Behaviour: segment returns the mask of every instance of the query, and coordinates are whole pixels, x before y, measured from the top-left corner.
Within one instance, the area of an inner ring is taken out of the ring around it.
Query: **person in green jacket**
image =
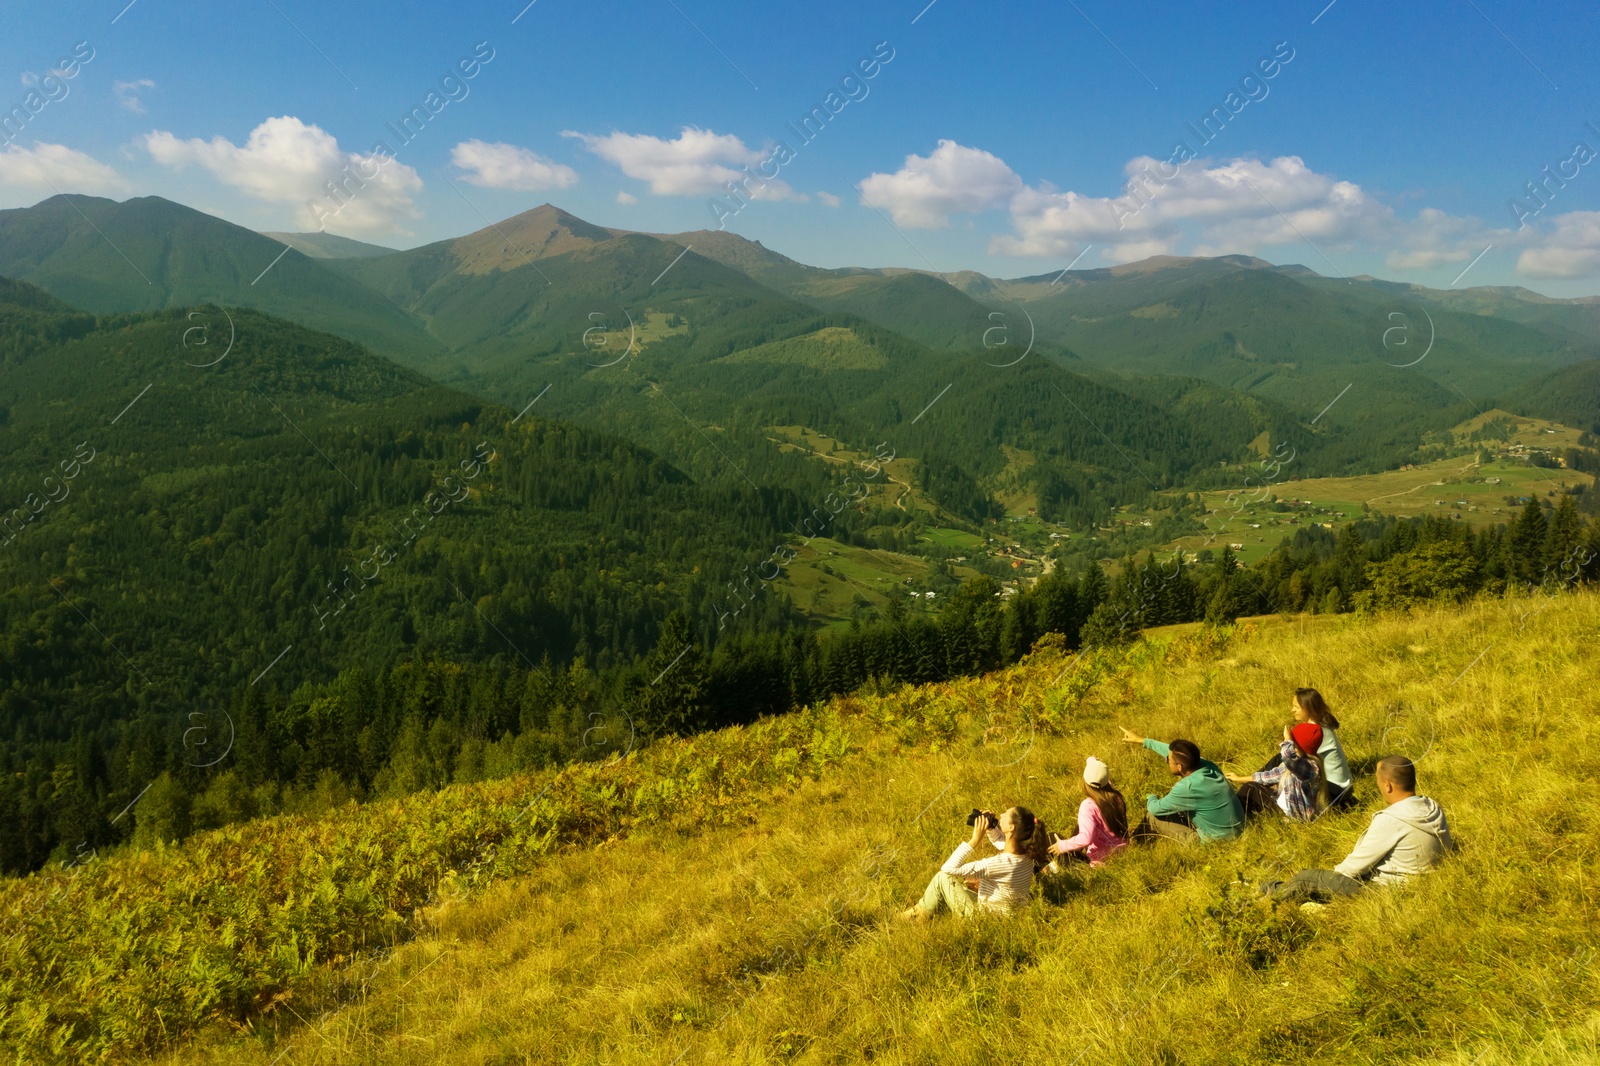
[[[1165,758],[1172,774],[1180,779],[1164,797],[1149,795],[1146,802],[1147,815],[1130,836],[1134,840],[1161,837],[1187,843],[1237,839],[1245,823],[1244,812],[1236,794],[1219,767],[1201,758],[1198,747],[1189,740],[1177,739],[1168,744],[1138,735],[1123,727],[1123,741],[1138,744]]]

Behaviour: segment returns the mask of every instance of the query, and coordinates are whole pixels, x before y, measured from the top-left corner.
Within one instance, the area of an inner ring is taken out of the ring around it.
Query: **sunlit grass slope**
[[[1600,595],[1473,603],[1467,607],[1373,620],[1341,615],[1249,622],[1222,634],[1189,627],[1155,633],[1132,649],[1075,659],[1046,647],[1018,667],[986,678],[836,701],[834,720],[853,747],[720,828],[644,827],[559,854],[528,877],[499,881],[434,910],[417,940],[298,985],[290,997],[243,1029],[213,1026],[169,1061],[260,1063],[669,1063],[1023,1061],[1106,1064],[1311,1062],[1584,1063],[1600,1060],[1600,953],[1597,949],[1596,649]],[[1229,769],[1253,768],[1273,750],[1294,685],[1319,686],[1344,721],[1343,742],[1362,777],[1363,810],[1298,828],[1263,820],[1238,842],[1189,852],[1164,843],[1126,853],[1105,869],[1068,875],[1015,917],[904,926],[894,920],[961,836],[968,807],[1025,803],[1057,825],[1071,816],[1084,755],[1104,756],[1130,799],[1167,786],[1163,763],[1115,740],[1120,722],[1155,737],[1189,736]],[[1418,759],[1424,790],[1444,804],[1462,852],[1420,883],[1321,910],[1263,910],[1232,882],[1342,859],[1378,804],[1367,776],[1376,756],[1396,751]]]

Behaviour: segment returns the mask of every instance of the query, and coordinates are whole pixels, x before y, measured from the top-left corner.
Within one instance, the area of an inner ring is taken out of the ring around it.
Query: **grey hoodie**
[[[1375,814],[1370,825],[1349,856],[1335,868],[1337,872],[1353,879],[1364,880],[1370,876],[1375,883],[1396,883],[1426,871],[1454,846],[1443,809],[1432,799],[1421,795],[1406,798]]]

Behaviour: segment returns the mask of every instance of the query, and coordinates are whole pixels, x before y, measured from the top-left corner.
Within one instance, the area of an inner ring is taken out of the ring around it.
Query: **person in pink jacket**
[[[1086,860],[1093,866],[1101,866],[1107,858],[1127,845],[1128,826],[1125,800],[1119,790],[1112,785],[1107,765],[1096,757],[1089,756],[1083,773],[1084,797],[1077,812],[1078,831],[1074,836],[1057,841],[1050,849],[1055,854]]]

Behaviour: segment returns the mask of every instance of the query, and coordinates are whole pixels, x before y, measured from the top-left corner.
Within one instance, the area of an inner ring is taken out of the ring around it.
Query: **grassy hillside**
[[[649,235],[687,247],[692,247],[697,253],[741,272],[769,287],[786,292],[810,278],[831,272],[801,264],[754,241],[728,231],[700,230],[672,235],[654,234]],[[613,230],[614,235],[625,231]]]
[[[1597,829],[1593,632],[1600,619],[1600,596],[1586,591],[1368,619],[1351,616],[1254,620],[1227,630],[1159,630],[1131,648],[1072,658],[1046,646],[1015,668],[979,679],[840,699],[803,715],[647,749],[545,778],[524,778],[222,831],[152,855],[96,858],[0,889],[10,937],[0,948],[0,1037],[26,1057],[90,1058],[170,1045],[165,1062],[736,1062],[975,1061],[1027,1049],[1102,1063],[1413,1062],[1589,1062],[1600,1052],[1600,981],[1592,945]],[[1042,887],[1021,915],[906,928],[893,920],[961,836],[968,807],[1025,802],[1057,826],[1075,809],[1083,756],[1102,755],[1130,798],[1169,784],[1159,760],[1115,741],[1119,723],[1154,736],[1188,735],[1228,769],[1252,768],[1272,751],[1292,686],[1312,683],[1330,697],[1361,784],[1362,810],[1304,827],[1260,820],[1236,843],[1189,851],[1158,843]],[[1321,910],[1261,909],[1237,883],[1340,860],[1377,804],[1366,776],[1381,753],[1409,754],[1448,815],[1462,852],[1421,882]]]

